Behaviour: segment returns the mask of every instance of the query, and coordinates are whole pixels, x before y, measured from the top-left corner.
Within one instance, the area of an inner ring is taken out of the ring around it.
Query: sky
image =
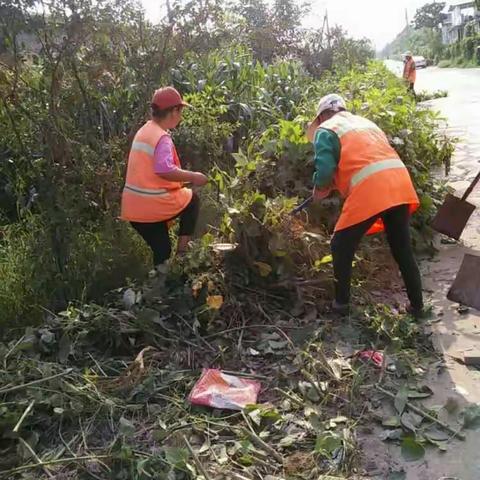
[[[409,20],[413,19],[416,9],[429,2],[429,0],[310,0],[312,10],[305,22],[305,26],[322,26],[324,14],[327,9],[331,26],[338,24],[344,27],[353,38],[366,37],[371,39],[375,47],[380,50],[396,36],[405,27],[405,9],[407,9]],[[148,17],[153,21],[158,20],[164,1],[160,0],[141,0]]]

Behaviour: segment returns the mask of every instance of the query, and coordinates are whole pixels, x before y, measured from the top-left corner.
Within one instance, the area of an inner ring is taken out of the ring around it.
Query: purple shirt
[[[154,153],[154,172],[158,174],[162,174],[167,173],[174,171],[178,168],[175,163],[174,158],[174,145],[172,140],[169,135],[163,135],[160,139],[156,146]]]

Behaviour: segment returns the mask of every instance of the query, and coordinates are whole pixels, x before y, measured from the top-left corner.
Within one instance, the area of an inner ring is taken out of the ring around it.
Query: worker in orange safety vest
[[[415,98],[416,96],[414,88],[416,79],[416,65],[411,52],[407,51],[404,55],[405,58],[404,63],[403,77],[406,82],[409,90]]]
[[[418,318],[424,309],[420,272],[412,250],[409,226],[410,215],[419,207],[419,201],[407,169],[381,129],[371,121],[348,112],[343,98],[336,94],[330,94],[320,99],[315,120],[308,126],[307,137],[313,142],[315,151],[314,200],[321,200],[329,196],[332,190],[337,190],[345,200],[331,243],[335,281],[335,298],[331,307],[336,313],[347,314],[350,310],[350,287],[354,254],[363,236],[385,230],[390,249],[400,269],[410,302],[407,310]]]
[[[186,182],[201,187],[209,181],[203,173],[183,170],[169,131],[180,123],[182,116],[182,110],[189,105],[182,100],[180,93],[172,87],[166,87],[155,91],[151,103],[151,118],[139,129],[134,138],[129,152],[125,185],[123,190],[121,204],[121,219],[128,221],[150,247],[153,253],[153,263],[157,272],[166,273],[166,262],[172,253],[169,232],[169,225],[173,219],[179,219],[179,234],[177,248],[177,254],[184,252],[194,231],[199,211],[199,199],[196,193],[185,187]]]

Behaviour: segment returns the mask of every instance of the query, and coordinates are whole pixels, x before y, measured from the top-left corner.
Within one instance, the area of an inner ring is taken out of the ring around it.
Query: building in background
[[[461,40],[467,36],[471,36],[476,33],[480,33],[480,11],[476,6],[475,1],[459,0],[447,3],[442,15],[442,41],[444,45],[449,45]]]

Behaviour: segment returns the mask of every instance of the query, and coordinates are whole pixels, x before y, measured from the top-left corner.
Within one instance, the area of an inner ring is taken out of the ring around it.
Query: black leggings
[[[415,99],[417,98],[416,95],[415,89],[414,88],[414,84],[413,82],[409,82],[408,89],[411,94],[412,94]]]
[[[404,281],[411,306],[416,309],[423,309],[422,284],[419,269],[412,250],[409,226],[409,209],[407,205],[401,205],[385,211],[378,215],[361,223],[339,231],[334,234],[331,243],[335,281],[335,291],[337,304],[348,304],[350,300],[350,290],[352,271],[352,264],[354,256],[361,239],[380,216],[384,223],[387,238],[392,254],[400,269]]]
[[[166,221],[151,223],[147,223],[131,222],[132,227],[137,231],[149,246],[153,253],[153,260],[154,266],[162,264],[171,256],[171,243],[169,233],[168,223],[176,218],[180,218],[179,236],[189,236],[193,235],[198,218],[200,202],[197,194],[193,192],[191,201],[185,208],[185,209],[176,216]]]

